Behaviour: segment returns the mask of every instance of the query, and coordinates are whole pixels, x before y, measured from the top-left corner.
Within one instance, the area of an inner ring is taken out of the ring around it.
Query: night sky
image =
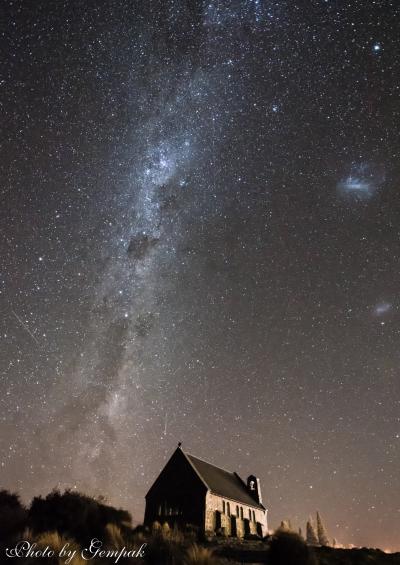
[[[400,7],[397,1],[152,0],[3,1],[1,6],[0,137],[0,325],[0,485],[20,492],[26,501],[57,486],[105,496],[110,503],[129,509],[137,522],[143,520],[144,494],[180,440],[187,451],[246,477],[250,472],[259,476],[272,528],[284,518],[303,528],[309,513],[320,510],[330,535],[341,542],[400,550],[400,279],[400,141]]]

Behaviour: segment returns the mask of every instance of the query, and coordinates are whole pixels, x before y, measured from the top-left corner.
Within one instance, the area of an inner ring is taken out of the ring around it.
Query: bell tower
[[[250,494],[254,500],[260,504],[262,504],[262,498],[260,484],[260,479],[254,476],[255,475],[250,475],[247,479],[247,488]]]

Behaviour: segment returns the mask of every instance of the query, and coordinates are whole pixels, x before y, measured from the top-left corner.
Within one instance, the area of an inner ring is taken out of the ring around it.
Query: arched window
[[[226,506],[224,499],[222,502],[222,510],[223,514],[225,514]]]
[[[241,507],[240,510],[240,517],[243,521],[243,507]]]
[[[231,516],[230,508],[230,504],[231,503],[227,502],[227,515],[230,516]]]
[[[253,522],[255,522],[256,521],[254,509],[253,511]]]
[[[251,522],[252,517],[251,512],[250,508],[248,512],[249,512],[249,519]]]
[[[239,517],[239,507],[240,506],[236,505],[236,516]]]

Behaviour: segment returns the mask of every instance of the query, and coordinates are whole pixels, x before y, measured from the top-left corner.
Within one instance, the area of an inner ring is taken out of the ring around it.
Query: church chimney
[[[260,504],[262,504],[262,499],[260,485],[260,479],[254,476],[255,475],[250,475],[247,480],[247,488],[250,494],[254,500]]]

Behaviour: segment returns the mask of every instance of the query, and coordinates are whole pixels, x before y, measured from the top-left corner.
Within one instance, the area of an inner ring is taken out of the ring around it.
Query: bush
[[[270,545],[268,563],[271,565],[315,565],[316,561],[312,550],[299,535],[292,532],[278,530],[272,538]]]
[[[34,497],[29,511],[28,524],[35,534],[55,530],[61,534],[75,539],[80,545],[84,546],[93,538],[105,539],[107,535],[106,527],[109,523],[117,526],[124,532],[127,528],[127,524],[132,520],[129,513],[106,505],[94,499],[76,492],[66,491],[62,494],[57,490],[52,492],[44,498],[40,497]]]
[[[27,510],[22,504],[18,495],[3,489],[4,490],[0,490],[0,542],[8,542],[20,537],[27,524]]]

